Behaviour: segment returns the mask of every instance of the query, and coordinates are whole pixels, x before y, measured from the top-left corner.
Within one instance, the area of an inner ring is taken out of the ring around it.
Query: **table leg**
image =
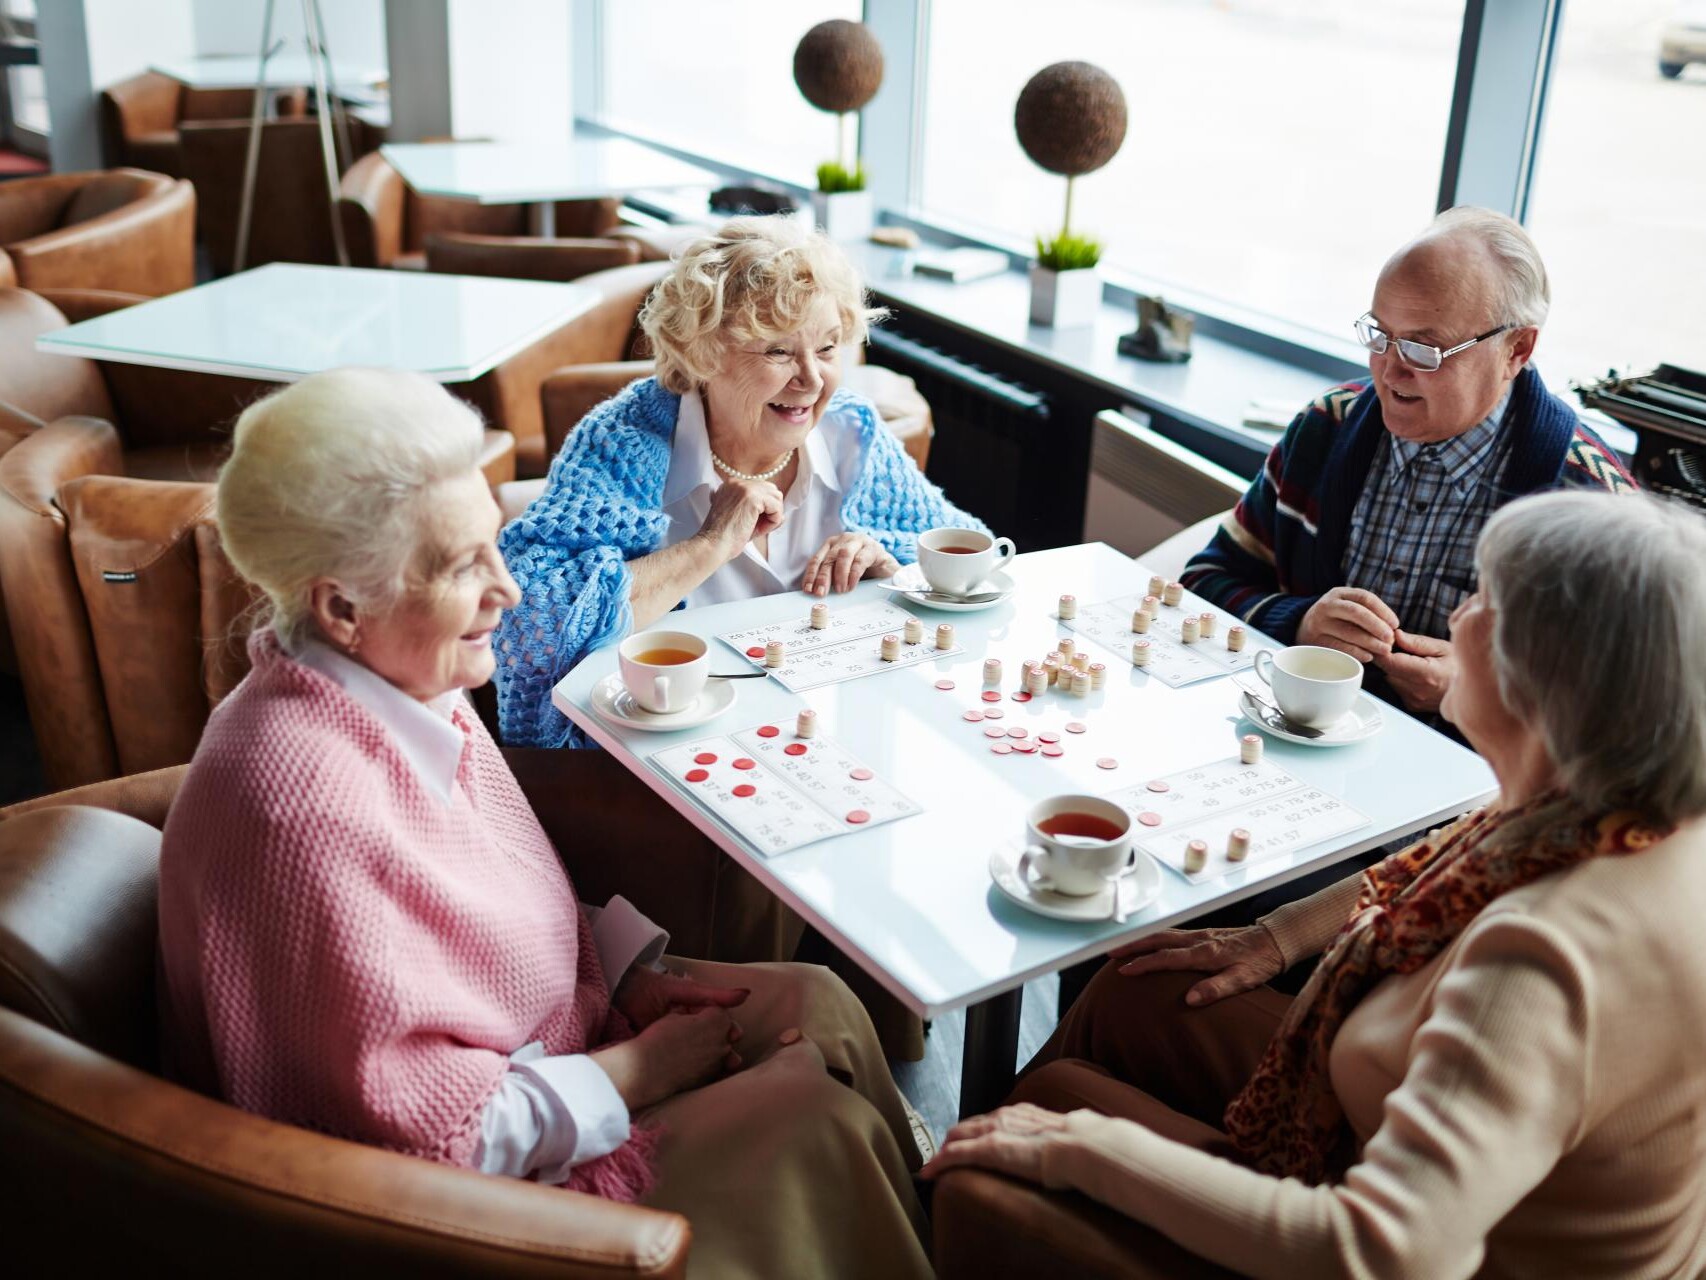
[[[1011,1089],[1015,1077],[1023,988],[1017,988],[967,1008],[960,1101],[960,1118],[987,1112],[999,1105]]]
[[[532,205],[532,231],[537,236],[545,238],[554,238],[556,234],[555,221],[555,201],[542,201]]]

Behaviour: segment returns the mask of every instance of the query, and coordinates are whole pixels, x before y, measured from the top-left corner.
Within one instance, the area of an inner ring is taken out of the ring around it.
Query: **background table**
[[[151,69],[197,89],[254,89],[259,78],[261,60],[255,55],[222,55],[188,58],[154,64]],[[314,60],[301,53],[277,53],[268,58],[266,65],[266,85],[272,88],[312,86],[315,82]],[[388,72],[382,68],[361,67],[332,62],[330,87],[335,92],[370,89],[388,81]]]
[[[604,722],[590,708],[590,691],[617,666],[613,647],[590,655],[555,688],[556,705],[910,1008],[927,1019],[969,1005],[961,1111],[982,1110],[1003,1096],[1012,1078],[1021,986],[1028,980],[1105,953],[1113,945],[1185,920],[1464,811],[1492,796],[1495,781],[1481,758],[1401,712],[1388,709],[1382,733],[1358,745],[1324,750],[1267,739],[1268,758],[1362,811],[1371,823],[1336,842],[1281,855],[1195,886],[1163,866],[1161,897],[1121,925],[1068,923],[1042,917],[1010,901],[992,882],[986,865],[992,848],[1021,838],[1025,810],[1041,797],[1068,792],[1100,794],[1237,754],[1239,736],[1252,728],[1237,712],[1237,687],[1224,676],[1175,691],[1108,654],[1108,688],[1083,700],[1051,694],[1026,704],[1004,699],[1002,725],[1057,729],[1067,719],[1083,720],[1090,731],[1065,737],[1066,756],[993,755],[981,724],[962,721],[962,711],[978,705],[984,657],[1004,660],[1004,694],[1016,689],[1020,660],[1045,653],[1066,630],[1051,615],[1059,594],[1072,591],[1083,605],[1147,589],[1148,571],[1102,544],[1020,555],[1008,569],[1020,586],[1014,598],[982,613],[944,613],[907,605],[928,623],[953,622],[962,654],[794,695],[772,680],[739,682],[735,706],[711,724],[675,733],[642,732]],[[820,729],[925,808],[925,813],[765,858],[653,771],[646,756],[672,744],[771,722],[788,727],[804,705],[816,708]],[[714,635],[807,614],[811,598],[791,593],[670,614],[656,625],[712,638],[713,670],[743,670],[747,663]],[[831,606],[900,598],[868,582]],[[945,675],[957,681],[951,693],[933,687]],[[1100,756],[1119,760],[1116,770],[1098,769]]]
[[[417,193],[470,200],[482,204],[536,204],[541,235],[554,235],[554,201],[619,196],[646,189],[719,186],[716,174],[627,139],[576,134],[561,144],[538,142],[472,142],[389,144],[380,147],[384,157]]]
[[[44,334],[37,338],[37,349],[105,360],[279,382],[293,381],[326,369],[354,365],[410,369],[444,383],[470,382],[596,304],[598,292],[578,285],[423,273],[274,263]]]

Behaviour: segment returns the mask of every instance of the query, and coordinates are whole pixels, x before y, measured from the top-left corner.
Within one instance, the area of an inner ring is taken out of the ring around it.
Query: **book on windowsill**
[[[918,253],[914,259],[913,270],[917,274],[958,283],[962,283],[1004,273],[1009,269],[1008,255],[999,250],[962,247],[958,248],[925,250]]]

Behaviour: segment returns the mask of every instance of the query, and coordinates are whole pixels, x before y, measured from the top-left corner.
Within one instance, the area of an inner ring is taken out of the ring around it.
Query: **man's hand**
[[[962,1120],[949,1131],[941,1151],[919,1173],[926,1178],[934,1178],[949,1169],[968,1165],[990,1169],[1037,1184],[1041,1181],[1044,1149],[1067,1131],[1067,1116],[1026,1103],[1017,1103],[985,1115]]]
[[[689,977],[657,972],[643,966],[634,966],[622,979],[612,997],[612,1003],[628,1020],[638,1032],[671,1012],[691,1013],[708,1007],[729,1008],[741,1005],[750,993],[750,989],[712,986],[700,983]]]
[[[1454,672],[1453,648],[1449,642],[1398,630],[1392,652],[1374,659],[1375,665],[1384,671],[1393,689],[1411,712],[1436,713]]]
[[[1331,648],[1346,653],[1364,663],[1376,661],[1390,653],[1399,627],[1399,619],[1394,611],[1374,593],[1361,589],[1341,586],[1331,589],[1309,608],[1298,628],[1297,644]]]

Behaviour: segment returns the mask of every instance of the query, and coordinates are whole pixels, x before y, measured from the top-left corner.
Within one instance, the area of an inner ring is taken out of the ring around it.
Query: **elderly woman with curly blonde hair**
[[[915,559],[915,536],[943,524],[981,527],[918,472],[867,401],[840,388],[840,352],[864,339],[872,312],[854,270],[834,243],[793,218],[740,218],[690,245],[648,300],[639,318],[657,359],[657,376],[633,383],[579,424],[552,465],[545,493],[502,534],[501,547],[523,595],[500,629],[497,646],[501,731],[510,745],[582,745],[550,700],[550,688],[587,653],[654,622],[680,604],[698,606],[798,589],[818,595],[849,590],[867,575],[886,575]]]

